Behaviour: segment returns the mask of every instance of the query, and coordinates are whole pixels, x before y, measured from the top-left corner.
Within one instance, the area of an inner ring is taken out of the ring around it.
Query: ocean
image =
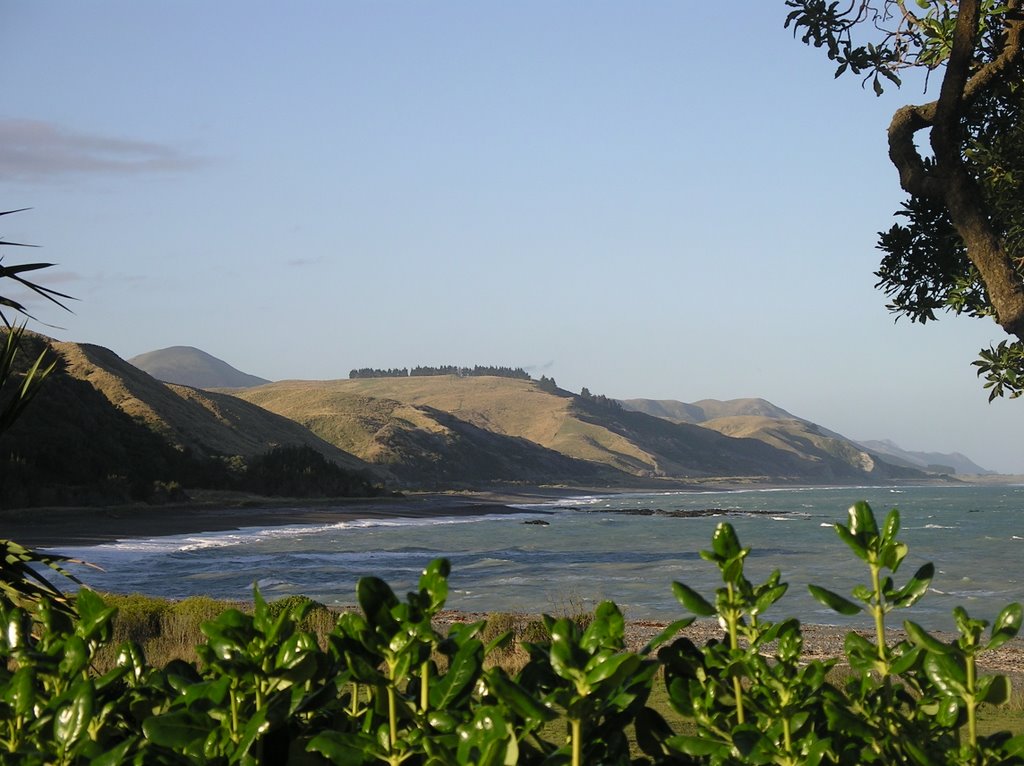
[[[718,522],[729,521],[735,528],[743,545],[752,548],[746,564],[747,577],[757,584],[778,568],[790,589],[768,618],[798,617],[809,624],[848,625],[865,621],[841,617],[813,601],[806,589],[810,582],[847,595],[856,584],[867,583],[867,570],[838,537],[831,525],[846,520],[846,509],[858,499],[870,502],[880,523],[892,506],[901,509],[902,537],[911,550],[895,578],[898,586],[929,560],[937,567],[931,590],[912,610],[892,614],[889,625],[898,627],[906,616],[933,630],[951,629],[953,608],[960,604],[973,616],[991,621],[1006,603],[1024,600],[1024,486],[950,486],[801,488],[586,495],[523,507],[521,514],[421,519],[369,519],[326,525],[298,525],[124,540],[99,546],[49,549],[96,563],[105,571],[74,567],[75,573],[94,589],[177,597],[200,594],[229,599],[251,599],[254,583],[267,600],[300,593],[330,605],[353,605],[356,580],[367,574],[386,579],[400,596],[414,587],[423,566],[433,558],[445,556],[452,561],[448,607],[458,610],[565,613],[591,609],[601,600],[615,600],[628,618],[669,621],[687,614],[672,595],[671,582],[681,581],[711,598],[721,583],[716,568],[699,557]]]

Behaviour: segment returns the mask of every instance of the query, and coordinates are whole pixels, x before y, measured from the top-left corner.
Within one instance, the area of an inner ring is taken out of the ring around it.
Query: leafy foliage
[[[342,613],[322,648],[302,622],[315,603],[301,597],[268,605],[256,590],[252,614],[228,608],[204,622],[196,666],[176,659],[154,668],[133,640],[122,643],[111,668],[101,674],[91,670],[99,650],[110,644],[115,608],[84,587],[62,614],[48,594],[29,604],[0,595],[0,761],[24,764],[459,764],[836,764],[1024,764],[1024,736],[977,734],[976,713],[981,704],[1001,704],[1009,698],[1009,680],[977,673],[977,658],[1018,635],[1023,608],[1011,603],[989,625],[956,608],[958,637],[943,642],[910,620],[904,623],[907,639],[887,645],[884,620],[892,611],[910,608],[925,594],[934,572],[925,564],[900,586],[893,580],[909,550],[899,538],[899,512],[893,509],[880,526],[869,506],[859,502],[835,531],[868,570],[868,584],[853,587],[851,598],[811,585],[815,598],[844,614],[864,611],[875,619],[875,641],[850,631],[844,657],[852,672],[842,689],[828,679],[834,661],[804,660],[800,622],[792,618],[773,623],[764,616],[788,591],[777,570],[757,585],[743,573],[748,553],[729,524],[720,523],[702,557],[721,571],[722,585],[709,600],[681,582],[672,587],[685,611],[719,620],[724,635],[699,648],[681,632],[694,618],[679,619],[638,652],[626,648],[624,616],[610,601],[599,605],[585,627],[572,618],[546,616],[527,647],[530,661],[514,676],[485,660],[511,640],[508,631],[490,629],[482,622],[455,626],[445,636],[434,627],[448,594],[449,562],[437,559],[424,569],[416,589],[401,600],[382,579],[365,576],[356,587],[359,612]],[[694,728],[677,732],[647,702],[662,677],[671,704]]]
[[[1024,393],[1024,167],[1024,18],[1021,0],[963,0],[957,4],[939,0],[856,0],[843,4],[817,0],[785,0],[791,10],[785,22],[806,43],[822,48],[837,65],[836,76],[849,72],[861,75],[879,95],[887,84],[901,85],[901,72],[914,69],[942,73],[938,98],[929,104],[905,106],[896,112],[889,128],[889,154],[910,197],[896,214],[901,220],[879,236],[878,247],[884,254],[876,283],[890,299],[889,310],[918,322],[934,321],[939,310],[975,317],[993,317],[1016,341],[983,351],[976,365],[992,398]],[[930,152],[914,142],[916,132],[928,130]]]

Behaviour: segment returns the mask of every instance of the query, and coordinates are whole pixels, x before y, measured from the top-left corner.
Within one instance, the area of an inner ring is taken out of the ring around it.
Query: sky
[[[0,219],[0,239],[40,244],[29,256],[58,264],[39,280],[76,298],[69,314],[29,298],[37,329],[61,340],[99,344],[125,358],[174,345],[195,346],[246,372],[274,380],[346,378],[351,368],[489,364],[522,367],[563,387],[625,398],[694,400],[759,397],[854,439],[892,439],[904,449],[964,453],[987,469],[1024,474],[1024,400],[989,402],[971,364],[979,349],[1006,338],[993,321],[951,317],[924,326],[894,320],[875,284],[877,232],[888,228],[903,196],[886,154],[885,130],[896,107],[933,98],[916,85],[877,98],[855,78],[834,79],[832,62],[792,37],[782,0],[729,3],[523,0],[515,3],[367,0],[261,2],[5,0],[0,10],[0,209],[32,208]],[[6,263],[21,262],[29,251],[4,248]]]

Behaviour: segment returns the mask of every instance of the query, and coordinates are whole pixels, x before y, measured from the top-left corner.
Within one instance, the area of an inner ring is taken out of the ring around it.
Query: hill
[[[793,415],[766,400],[758,398],[745,398],[729,400],[704,399],[693,403],[686,403],[675,400],[632,399],[619,401],[627,409],[678,422],[701,424],[712,419],[737,416],[759,416],[780,419],[798,419]]]
[[[175,346],[149,352],[130,358],[128,362],[160,381],[205,389],[210,388],[243,388],[267,384],[268,380],[242,372],[223,361],[197,348],[186,346]]]
[[[901,448],[890,440],[858,441],[864,448],[881,455],[888,461],[924,470],[967,475],[984,475],[994,473],[980,466],[959,452],[949,453],[909,451]]]
[[[981,474],[990,473],[959,453],[946,454],[904,451],[890,441],[856,441],[792,414],[766,400],[757,397],[731,400],[706,399],[691,403],[672,400],[635,399],[621,400],[623,407],[677,422],[695,423],[727,435],[754,438],[815,460],[820,459],[824,453],[855,464],[868,465],[875,461],[934,474]]]
[[[309,447],[347,471],[369,472],[369,465],[319,438],[292,421],[228,395],[161,383],[103,347],[86,344],[49,342],[58,363],[37,398],[13,427],[0,438],[0,501],[3,505],[89,503],[148,497],[157,482],[190,486],[221,486],[240,465],[279,446]],[[35,357],[49,339],[30,335],[23,358]]]
[[[521,449],[528,444],[573,461],[565,467],[601,469],[604,477],[625,481],[722,477],[750,480],[841,482],[921,476],[920,472],[891,465],[881,460],[865,460],[857,449],[850,453],[840,449],[794,450],[742,435],[727,435],[710,428],[677,422],[570,394],[541,388],[536,382],[494,377],[433,376],[323,381],[285,381],[236,392],[237,396],[299,422],[329,442],[374,464],[383,464],[406,481],[427,481],[438,464],[413,460],[414,453],[423,448],[424,431],[451,451],[474,455],[466,434],[484,432],[516,441]],[[471,463],[456,466],[456,474],[471,481],[477,475]],[[593,475],[565,473],[562,481],[594,481]]]
[[[800,419],[753,415],[746,416],[738,415],[717,418],[703,422],[702,426],[728,436],[756,439],[812,462],[826,465],[835,461],[859,468],[871,476],[878,466],[887,463],[849,440],[835,436],[812,423]]]

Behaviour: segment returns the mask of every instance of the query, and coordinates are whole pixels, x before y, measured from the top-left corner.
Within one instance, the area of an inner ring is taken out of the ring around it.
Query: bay
[[[839,625],[864,623],[857,618],[842,618],[818,604],[806,592],[810,582],[844,594],[867,579],[867,569],[837,537],[832,524],[846,521],[846,508],[859,499],[870,502],[880,522],[891,507],[899,507],[909,555],[895,578],[900,585],[923,563],[933,561],[937,570],[929,594],[907,614],[893,614],[892,626],[909,616],[929,629],[951,629],[953,607],[960,604],[973,616],[990,620],[1010,601],[1024,601],[1024,581],[1019,568],[1024,552],[1024,486],[945,485],[941,486],[800,488],[587,495],[522,507],[522,514],[422,519],[367,519],[327,525],[298,525],[124,540],[101,546],[51,549],[98,564],[104,571],[79,568],[74,572],[94,589],[177,597],[201,594],[230,599],[251,599],[254,584],[268,600],[301,593],[330,605],[351,605],[359,576],[382,576],[400,594],[414,588],[420,571],[431,559],[443,556],[452,560],[450,607],[460,610],[563,613],[592,609],[600,600],[613,599],[630,619],[671,620],[686,614],[672,596],[671,582],[682,581],[711,598],[721,583],[716,569],[699,557],[718,522],[729,521],[750,551],[745,571],[756,584],[778,568],[790,590],[769,617],[797,616],[806,622]]]

